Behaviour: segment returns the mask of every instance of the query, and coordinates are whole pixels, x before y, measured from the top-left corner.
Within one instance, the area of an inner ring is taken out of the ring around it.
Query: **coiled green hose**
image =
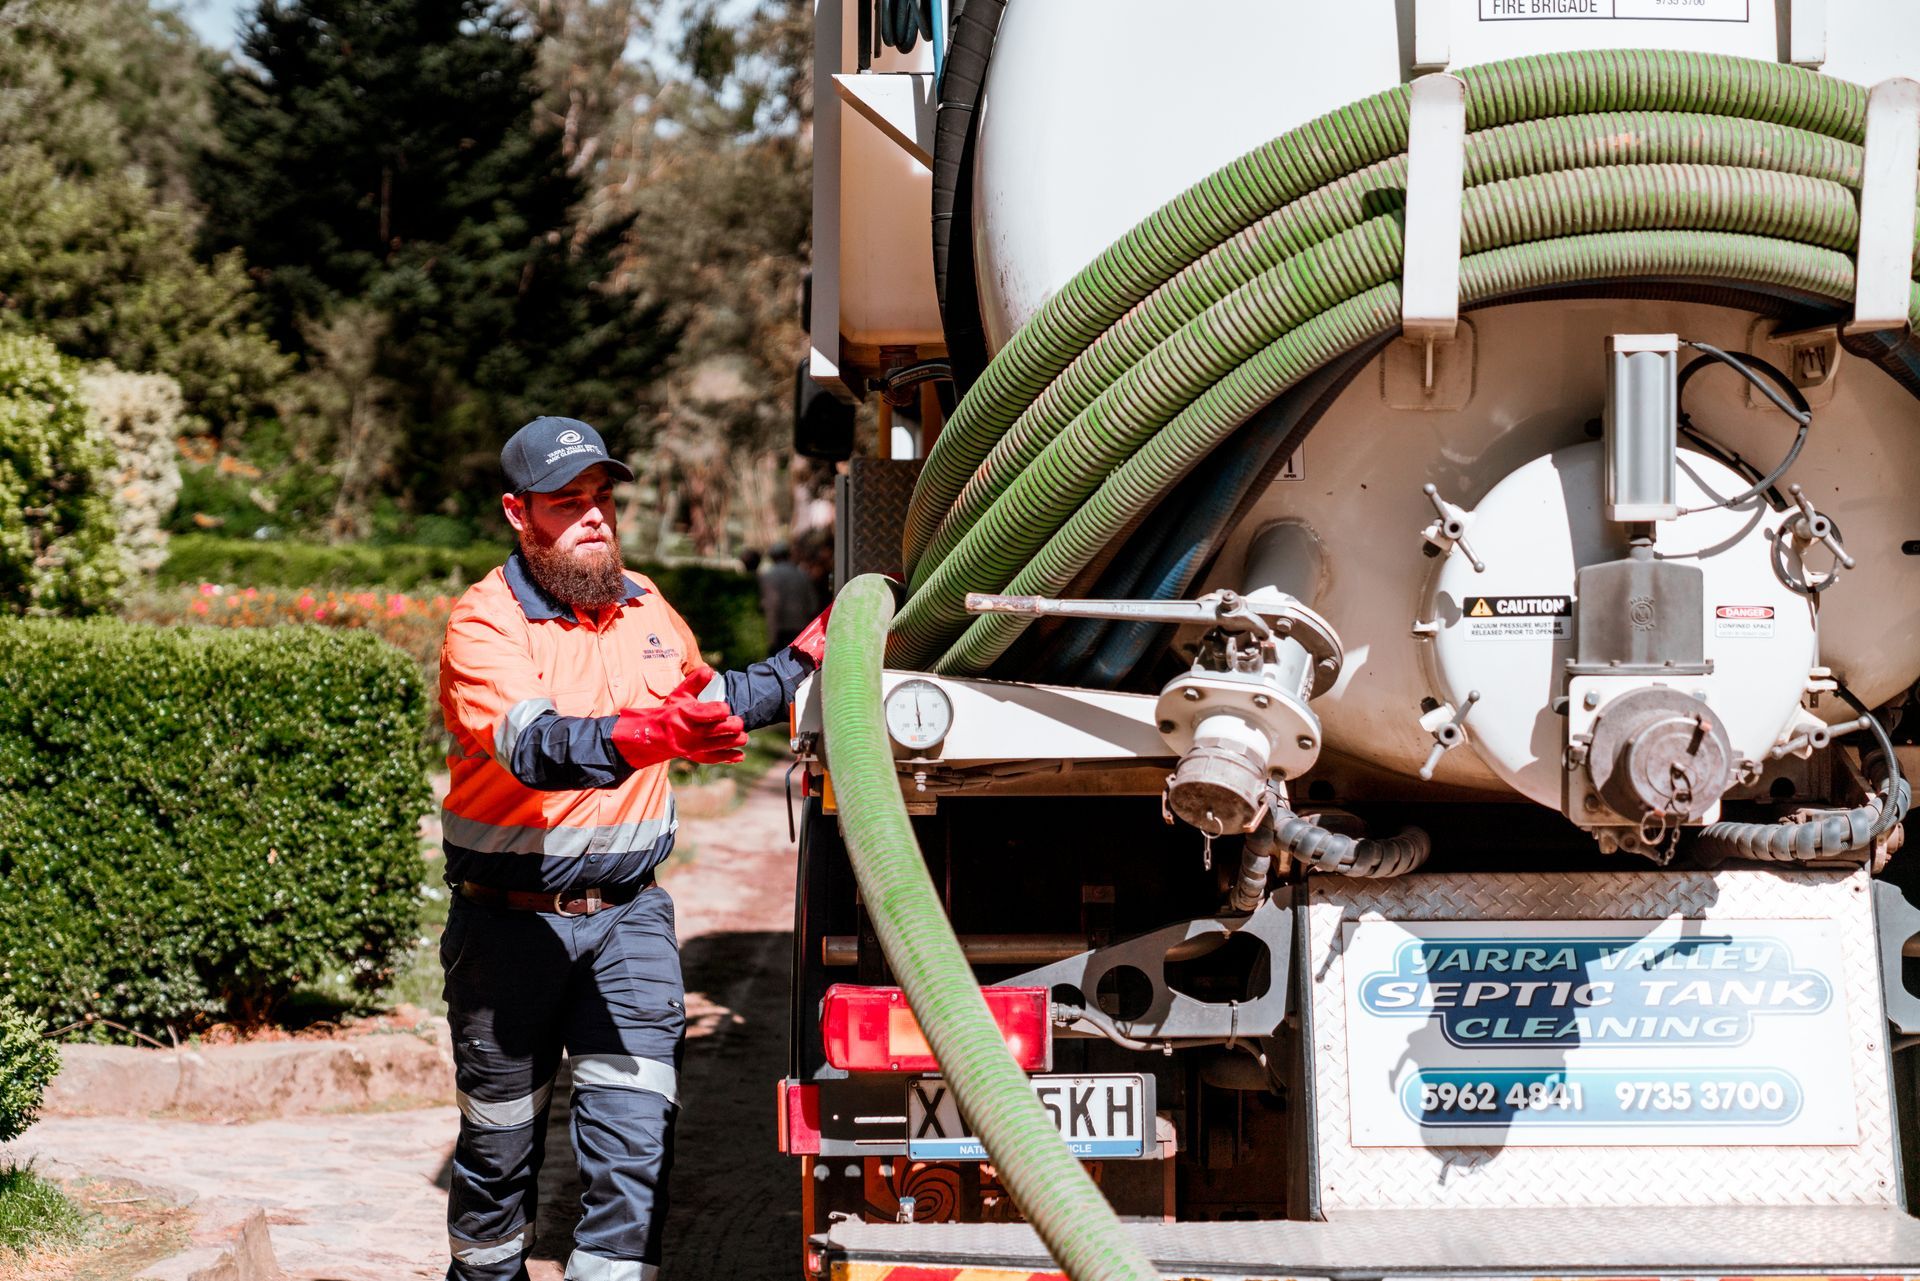
[[[878,575],[855,578],[837,596],[828,629],[830,660],[821,668],[825,748],[839,807],[841,826],[858,884],[882,947],[971,1129],[982,1138],[1014,1200],[1066,1273],[1077,1281],[1151,1281],[1160,1275],[1126,1234],[1099,1189],[1070,1152],[1004,1043],[934,889],[908,819],[882,717],[881,655],[894,607],[891,583]]]
[[[1327,115],[1232,162],[1146,219],[1065,286],[1006,347],[959,406],[928,460],[910,510],[905,543],[914,594],[894,624],[890,661],[954,672],[982,671],[1026,625],[1011,615],[972,620],[962,605],[966,591],[1058,591],[1239,422],[1325,361],[1397,330],[1408,93],[1403,87]],[[1530,58],[1466,70],[1468,136],[1462,304],[1488,305],[1529,290],[1607,280],[1766,282],[1834,307],[1850,301],[1858,203],[1865,90],[1803,69],[1711,55],[1610,50]]]

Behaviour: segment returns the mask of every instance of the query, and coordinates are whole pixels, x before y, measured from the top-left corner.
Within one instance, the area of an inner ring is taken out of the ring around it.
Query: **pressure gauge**
[[[922,679],[910,679],[897,684],[887,695],[885,701],[886,726],[892,739],[903,748],[924,753],[943,741],[952,726],[953,712],[950,698],[936,683]]]

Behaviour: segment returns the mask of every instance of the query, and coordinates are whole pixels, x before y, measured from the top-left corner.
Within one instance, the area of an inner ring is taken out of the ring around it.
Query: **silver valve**
[[[1178,624],[1204,624],[1262,638],[1276,634],[1287,635],[1300,608],[1296,601],[1255,602],[1231,590],[1217,590],[1193,600],[1083,600],[976,593],[967,594],[964,607],[973,614],[1001,613],[1033,617],[1063,617]]]
[[[1874,723],[1872,716],[1862,716],[1854,720],[1830,726],[1820,726],[1804,733],[1798,734],[1778,744],[1767,753],[1768,760],[1777,760],[1789,755],[1803,754],[1808,751],[1825,749],[1836,739],[1870,728]]]
[[[1470,690],[1460,707],[1448,720],[1432,729],[1434,745],[1418,773],[1419,778],[1424,781],[1431,781],[1442,757],[1465,741],[1465,733],[1462,723],[1482,695],[1478,689]]]
[[[1834,528],[1830,518],[1818,512],[1799,484],[1789,486],[1790,496],[1800,509],[1800,515],[1791,522],[1791,528],[1795,537],[1804,543],[1820,542],[1828,548],[1840,568],[1852,569],[1856,562],[1845,550]]]
[[[1460,508],[1441,497],[1434,483],[1425,483],[1422,488],[1437,513],[1438,519],[1425,533],[1427,540],[1445,552],[1457,547],[1472,566],[1476,573],[1485,573],[1486,566],[1471,550],[1465,539],[1466,513]]]
[[[1230,652],[1235,638],[1250,637],[1256,645],[1271,651],[1292,642],[1312,657],[1311,696],[1317,697],[1333,685],[1343,664],[1343,652],[1336,632],[1326,620],[1298,600],[1283,594],[1251,596],[1223,588],[1191,600],[1082,600],[975,593],[965,596],[968,613],[1114,620],[1208,627],[1211,635],[1227,638]],[[1195,663],[1207,666],[1205,646]]]

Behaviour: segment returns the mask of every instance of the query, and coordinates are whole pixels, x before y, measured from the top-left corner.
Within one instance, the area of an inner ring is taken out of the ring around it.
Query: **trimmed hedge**
[[[159,629],[116,621],[25,620],[0,624],[0,989],[48,1024],[76,1022],[91,1012],[145,1029],[190,1030],[222,1019],[250,1025],[271,1018],[297,986],[325,971],[346,967],[365,985],[378,985],[411,941],[422,872],[417,826],[430,801],[421,743],[426,703],[418,664],[371,636],[308,627],[257,630]]]
[[[694,566],[672,568],[647,566],[637,569],[655,582],[670,604],[687,620],[703,650],[710,655],[718,651],[720,670],[737,669],[767,656],[765,625],[760,611],[757,580],[745,573]]]
[[[8,1142],[22,1134],[36,1119],[47,1087],[59,1070],[60,1058],[57,1048],[42,1036],[40,1027],[0,995],[0,1143]]]
[[[406,545],[377,546],[361,544],[333,546],[294,542],[227,538],[208,535],[175,535],[158,577],[162,586],[208,582],[243,586],[328,589],[379,588],[396,591],[457,590],[475,582],[503,561],[511,549],[487,543],[460,548]]]
[[[175,535],[169,558],[161,573],[161,582],[176,585],[208,582],[241,587],[311,589],[371,588],[403,592],[429,588],[447,592],[450,584],[471,584],[503,562],[511,549],[495,545],[477,545],[457,550],[419,546],[321,545],[222,538],[203,535]],[[765,657],[765,628],[759,605],[757,579],[746,573],[703,567],[636,566],[634,570],[654,580],[670,602],[686,618],[706,653],[718,651],[722,668],[736,668]]]

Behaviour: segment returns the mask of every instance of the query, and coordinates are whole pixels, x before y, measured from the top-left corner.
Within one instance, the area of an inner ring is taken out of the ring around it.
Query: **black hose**
[[[1407,874],[1422,865],[1431,854],[1431,838],[1423,829],[1409,826],[1392,838],[1355,838],[1334,833],[1285,809],[1275,808],[1271,812],[1270,826],[1276,846],[1320,872],[1360,878],[1389,878]]]
[[[909,54],[921,37],[931,39],[933,34],[932,0],[876,0],[879,38],[883,44]]]
[[[1703,358],[1690,364],[1681,373],[1676,384],[1676,403],[1680,406],[1679,419],[1681,429],[1694,436],[1690,416],[1684,411],[1684,391],[1691,378],[1704,367],[1718,363],[1733,368],[1797,424],[1796,435],[1785,456],[1773,469],[1742,493],[1693,511],[1736,507],[1770,491],[1799,458],[1808,437],[1812,417],[1809,402],[1785,373],[1764,360],[1749,353],[1730,353],[1706,343],[1687,341],[1686,345],[1703,353]],[[1770,378],[1780,389],[1767,385]]]
[[[949,41],[939,79],[932,175],[931,220],[934,275],[945,340],[957,391],[965,393],[990,359],[977,294],[971,224],[975,122],[1006,0],[968,0],[952,14]]]
[[[1839,695],[1857,714],[1866,719],[1877,741],[1875,748],[1864,755],[1863,765],[1881,775],[1878,792],[1861,805],[1809,820],[1785,823],[1719,822],[1704,827],[1692,843],[1692,849],[1711,858],[1741,858],[1779,862],[1801,862],[1840,856],[1868,848],[1881,836],[1903,820],[1911,804],[1911,792],[1884,727],[1851,692],[1841,686]]]
[[[1262,820],[1244,839],[1238,875],[1230,894],[1229,910],[1238,913],[1253,912],[1265,898],[1272,865],[1272,856],[1275,843],[1275,832],[1271,823]]]

